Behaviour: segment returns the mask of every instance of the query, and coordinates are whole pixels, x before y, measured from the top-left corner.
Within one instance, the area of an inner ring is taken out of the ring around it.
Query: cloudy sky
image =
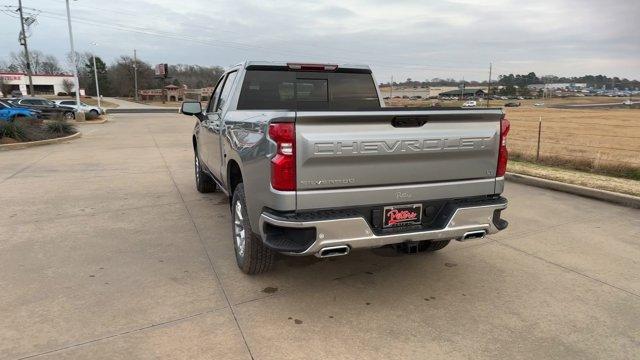
[[[76,50],[94,51],[108,62],[123,54],[132,54],[135,47],[140,58],[153,64],[162,62],[228,66],[246,59],[321,62],[343,62],[371,64],[379,81],[388,81],[393,74],[394,79],[446,77],[480,80],[487,78],[489,62],[493,62],[495,74],[535,72],[539,74],[574,75],[601,74],[640,79],[640,0],[599,1],[591,0],[554,0],[550,1],[468,0],[429,1],[425,0],[320,0],[313,1],[277,0],[237,0],[231,1],[209,0],[79,0],[71,2]],[[39,9],[38,22],[32,30],[29,47],[63,58],[69,49],[64,0],[23,0],[24,8]],[[19,50],[17,40],[19,20],[0,12],[0,60],[6,60],[9,52]],[[0,7],[17,5],[18,0],[0,0]]]

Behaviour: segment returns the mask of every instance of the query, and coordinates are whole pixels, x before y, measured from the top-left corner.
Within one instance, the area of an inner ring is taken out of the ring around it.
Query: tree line
[[[135,62],[131,56],[122,55],[108,65],[99,56],[95,56],[95,61],[101,95],[130,97],[134,97],[134,62],[137,67],[138,89],[147,89],[160,88],[164,85],[172,84],[178,86],[185,85],[189,88],[200,88],[214,86],[223,73],[223,68],[218,66],[206,66],[181,64],[169,65],[169,79],[156,79],[154,69],[150,63],[139,59]],[[71,73],[74,66],[78,69],[80,88],[85,89],[86,95],[96,96],[96,91],[93,61],[93,56],[92,52],[76,53],[75,64],[70,53],[67,55],[63,66],[55,56],[42,53],[37,50],[30,50],[29,55],[33,74],[56,75]],[[0,71],[27,73],[27,63],[24,51],[10,53],[8,61],[0,62]]]
[[[517,74],[499,75],[497,80],[492,81],[492,86],[497,85],[507,87],[524,88],[528,85],[550,83],[586,83],[588,87],[611,89],[615,88],[620,89],[634,89],[640,87],[640,80],[634,80],[625,78],[613,77],[609,77],[605,75],[587,75],[576,77],[564,77],[552,75],[537,76],[534,71],[527,74]],[[430,80],[418,81],[409,78],[402,82],[393,82],[393,86],[406,87],[423,87],[446,86],[456,87],[463,84],[467,87],[488,87],[488,81],[466,81],[456,80],[452,78],[434,78]],[[390,82],[380,84],[388,86]]]

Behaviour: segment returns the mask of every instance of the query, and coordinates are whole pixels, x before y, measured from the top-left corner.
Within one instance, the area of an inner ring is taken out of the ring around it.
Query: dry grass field
[[[520,100],[522,107],[504,108],[507,116],[511,123],[511,129],[509,137],[509,150],[512,158],[535,162],[537,151],[538,128],[541,121],[540,157],[538,161],[545,164],[555,165],[587,171],[640,179],[640,109],[626,109],[586,108],[564,109],[550,108],[546,106],[553,105],[622,102],[622,98],[596,97],[583,97],[566,99]],[[400,99],[391,99],[386,101],[388,106],[431,106],[437,100],[412,101]],[[440,103],[443,106],[461,106],[461,101],[445,101]],[[492,101],[491,106],[501,106],[504,101]],[[532,106],[537,102],[545,102],[545,108]]]
[[[508,141],[511,153],[525,160],[536,160],[538,131],[541,122],[540,143],[540,160],[545,163],[559,165],[566,165],[580,169],[598,172],[624,175],[634,178],[640,177],[640,109],[568,109],[536,108],[524,106],[517,108],[506,108],[506,114],[512,125]]]

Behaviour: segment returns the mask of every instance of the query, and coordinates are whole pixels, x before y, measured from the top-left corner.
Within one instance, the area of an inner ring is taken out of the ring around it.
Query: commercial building
[[[32,83],[33,81],[35,95],[54,95],[60,92],[65,92],[65,88],[64,84],[65,80],[74,83],[74,75],[62,74],[60,75],[32,75]],[[29,77],[24,73],[10,73],[0,72],[0,93],[6,97],[16,90],[20,91],[22,95],[30,95],[29,82]],[[72,85],[72,91],[75,91],[75,86]]]
[[[465,98],[483,98],[485,94],[485,90],[474,88],[467,88],[463,89],[458,89],[442,92],[437,96],[442,97],[458,97],[462,96]]]

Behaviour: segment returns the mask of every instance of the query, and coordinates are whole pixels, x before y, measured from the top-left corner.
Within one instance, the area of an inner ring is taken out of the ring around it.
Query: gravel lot
[[[314,258],[281,258],[272,273],[250,278],[236,269],[231,239],[228,206],[222,193],[199,195],[194,188],[190,134],[194,119],[174,114],[112,115],[110,123],[80,126],[83,137],[69,143],[0,153],[0,358],[100,359],[137,358],[234,359],[361,359],[370,358],[515,359],[543,359],[638,358],[640,346],[640,211],[556,192],[508,183],[506,193],[511,205],[504,215],[511,223],[508,230],[486,239],[454,244],[435,254],[401,255],[385,250],[353,252],[350,256],[321,261]]]

